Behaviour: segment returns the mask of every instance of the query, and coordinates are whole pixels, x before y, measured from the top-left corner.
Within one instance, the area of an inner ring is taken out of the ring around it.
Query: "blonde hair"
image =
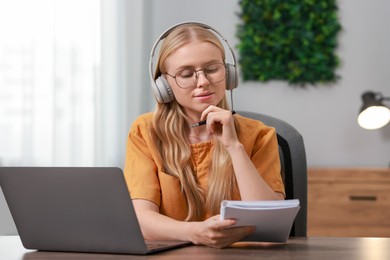
[[[237,194],[238,189],[230,157],[223,145],[216,140],[212,152],[212,159],[209,168],[208,187],[207,191],[203,190],[199,185],[195,174],[191,166],[191,146],[188,140],[189,127],[186,120],[186,116],[183,111],[181,106],[175,99],[171,102],[167,103],[158,103],[154,113],[152,134],[155,141],[161,157],[160,159],[163,164],[165,173],[178,178],[181,184],[181,188],[186,198],[188,209],[186,221],[194,221],[203,219],[207,209],[212,215],[219,214],[221,200],[227,199],[233,199],[233,194]],[[155,79],[165,72],[164,61],[175,51],[182,46],[194,40],[212,43],[220,49],[224,61],[225,59],[225,54],[223,45],[213,32],[198,25],[185,24],[177,27],[167,36],[161,46],[155,75]],[[217,106],[226,109],[230,109],[225,95]],[[177,129],[182,129],[182,131],[177,131]]]

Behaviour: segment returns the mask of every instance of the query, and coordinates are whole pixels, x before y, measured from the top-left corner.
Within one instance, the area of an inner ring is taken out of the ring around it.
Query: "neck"
[[[207,129],[205,126],[201,126],[190,130],[189,134],[188,135],[190,143],[196,143],[208,141],[212,139],[212,135]]]

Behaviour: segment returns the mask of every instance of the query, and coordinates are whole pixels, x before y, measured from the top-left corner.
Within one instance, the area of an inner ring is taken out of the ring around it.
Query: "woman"
[[[161,46],[154,78],[163,81],[172,97],[168,102],[159,100],[154,112],[142,115],[135,120],[129,133],[125,166],[125,176],[144,237],[151,240],[181,240],[223,249],[254,231],[252,227],[231,227],[236,222],[232,219],[220,220],[219,215],[221,200],[272,200],[285,199],[284,188],[280,173],[280,164],[275,130],[257,121],[236,115],[231,112],[226,98],[227,81],[230,75],[225,62],[225,53],[223,45],[211,28],[194,23],[184,23],[169,30]],[[195,127],[191,127],[200,120],[206,120],[206,124]]]

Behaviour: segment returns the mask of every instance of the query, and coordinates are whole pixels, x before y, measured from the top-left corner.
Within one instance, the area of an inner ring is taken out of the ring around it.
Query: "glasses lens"
[[[177,73],[175,77],[178,85],[183,88],[188,88],[193,87],[196,81],[196,74],[195,70],[191,69],[185,69],[178,72]]]
[[[197,70],[191,69],[185,69],[177,72],[175,76],[176,81],[178,85],[182,88],[189,88],[195,86],[197,82],[197,73],[201,71],[203,71],[207,79],[212,83],[216,83],[220,82],[225,79],[226,75],[226,68],[224,64],[218,63],[214,63],[216,64],[211,64],[204,68],[204,69],[196,71]]]
[[[212,65],[208,65],[204,70],[204,72],[209,81],[213,83],[217,83],[225,79],[226,73],[226,68],[224,64],[210,64]]]

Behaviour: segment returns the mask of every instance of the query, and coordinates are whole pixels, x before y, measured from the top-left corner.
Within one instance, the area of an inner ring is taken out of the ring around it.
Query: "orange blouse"
[[[185,197],[181,190],[179,180],[163,172],[163,165],[159,158],[157,149],[151,138],[152,118],[154,113],[147,113],[138,117],[134,122],[129,133],[127,145],[124,173],[130,194],[132,199],[143,199],[151,201],[160,207],[160,213],[178,220],[184,220],[187,215],[187,205]],[[284,186],[280,172],[280,161],[277,141],[275,129],[267,126],[259,121],[243,117],[239,115],[235,115],[240,128],[239,139],[258,171],[262,177],[274,191],[285,194]],[[207,192],[207,186],[208,168],[211,157],[211,152],[214,141],[191,144],[192,152],[192,160],[195,165],[198,180],[201,187]],[[237,194],[235,196],[238,200],[241,196]],[[209,216],[208,211],[205,216]]]

